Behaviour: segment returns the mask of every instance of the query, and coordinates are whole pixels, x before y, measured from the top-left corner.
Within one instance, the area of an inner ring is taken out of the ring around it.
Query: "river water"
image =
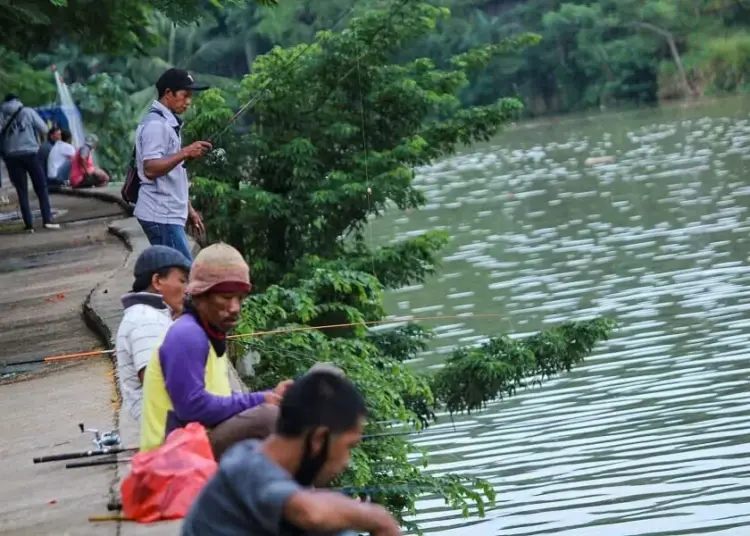
[[[373,225],[376,238],[387,242],[436,228],[448,230],[452,239],[438,274],[424,284],[402,289],[388,296],[389,310],[398,315],[449,315],[457,318],[430,324],[438,329],[432,349],[415,363],[416,367],[437,368],[455,345],[479,343],[488,335],[504,332],[529,333],[567,320],[610,314],[621,324],[614,336],[573,372],[458,421],[472,429],[458,433],[447,423],[445,435],[420,437],[415,442],[430,450],[430,473],[458,472],[487,478],[497,489],[497,503],[484,518],[463,518],[437,500],[423,500],[417,518],[424,529],[445,534],[608,536],[750,535],[750,305],[750,268],[748,257],[750,226],[750,100],[730,99],[697,105],[575,117],[524,125],[456,157],[420,171],[417,182],[429,198],[425,209],[407,214],[393,213]],[[616,162],[594,167],[583,165],[587,156],[616,156]],[[484,313],[504,315],[498,319],[471,318]]]

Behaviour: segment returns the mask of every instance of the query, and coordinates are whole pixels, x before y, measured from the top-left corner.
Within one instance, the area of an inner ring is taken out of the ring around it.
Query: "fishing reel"
[[[206,162],[210,165],[218,165],[225,164],[227,160],[226,150],[222,148],[217,148],[208,152],[205,156]]]
[[[101,432],[97,429],[86,429],[83,423],[79,423],[79,428],[82,434],[87,432],[95,434],[92,441],[97,448],[97,450],[103,450],[121,446],[121,440],[117,430],[112,430],[108,432]]]

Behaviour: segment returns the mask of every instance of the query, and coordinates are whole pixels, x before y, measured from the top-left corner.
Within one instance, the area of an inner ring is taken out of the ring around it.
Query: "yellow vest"
[[[167,391],[159,357],[160,344],[155,350],[145,370],[143,385],[143,404],[141,426],[140,451],[146,451],[154,449],[165,443],[169,414],[174,410],[171,399]],[[209,342],[209,350],[205,370],[205,388],[208,393],[218,396],[231,396],[232,393],[228,375],[227,362],[225,358],[218,356]]]

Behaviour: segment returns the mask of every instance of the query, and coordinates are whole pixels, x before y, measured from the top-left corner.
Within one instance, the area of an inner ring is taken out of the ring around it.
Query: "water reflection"
[[[455,345],[480,343],[487,334],[510,331],[520,335],[569,319],[605,314],[616,316],[623,328],[582,367],[540,389],[525,393],[464,420],[480,425],[467,432],[425,437],[418,442],[431,450],[430,472],[459,472],[485,477],[496,485],[499,504],[482,520],[465,520],[436,500],[423,500],[418,518],[424,528],[452,534],[507,535],[563,534],[567,536],[616,535],[745,534],[750,520],[750,396],[747,384],[750,270],[746,261],[750,188],[744,169],[750,143],[749,102],[734,100],[688,109],[667,109],[574,120],[513,131],[478,149],[421,171],[418,180],[429,201],[424,210],[377,222],[374,231],[386,242],[432,229],[446,229],[453,237],[439,276],[424,284],[401,289],[390,296],[389,309],[398,314],[457,316],[457,320],[440,324],[432,350],[418,360],[418,367],[438,367]],[[583,165],[586,157],[613,155],[616,162],[593,167]],[[505,321],[471,318],[478,313],[503,313]]]

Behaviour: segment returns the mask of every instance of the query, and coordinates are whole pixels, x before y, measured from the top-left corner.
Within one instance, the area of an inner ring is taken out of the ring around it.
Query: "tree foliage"
[[[530,31],[542,37],[539,44],[518,54],[494,57],[485,69],[467,73],[468,82],[457,95],[464,106],[488,105],[509,94],[524,102],[524,115],[566,112],[585,108],[647,103],[686,96],[748,90],[747,67],[750,63],[750,2],[738,0],[432,0],[452,10],[452,17],[438,21],[434,30],[398,51],[398,60],[429,58],[440,69],[450,68],[450,58],[473,48],[496,44],[513,35]],[[50,64],[56,64],[68,83],[84,83],[94,74],[122,75],[135,109],[141,111],[154,95],[153,82],[169,65],[185,68],[215,86],[224,87],[255,69],[254,60],[277,46],[290,47],[311,41],[317,30],[340,30],[351,16],[384,8],[389,0],[363,0],[354,3],[343,0],[282,2],[269,8],[269,0],[246,1],[236,0],[143,3],[131,0],[114,4],[109,0],[96,6],[70,0],[26,0],[1,3],[0,19],[7,30],[0,39],[0,59],[4,59],[3,49],[17,52],[28,65],[0,62],[0,82],[30,97],[33,104],[46,103],[49,86],[45,81],[36,93],[32,80],[43,80]]]
[[[156,35],[152,30],[152,17],[155,12],[163,13],[176,23],[186,23],[194,21],[207,12],[208,6],[219,7],[225,4],[220,0],[213,0],[209,3],[202,0],[161,0],[146,2],[139,0],[103,0],[96,2],[88,0],[0,0],[0,27],[4,28],[0,36],[0,47],[25,54],[35,51],[42,51],[61,41],[72,42],[83,46],[87,52],[98,53],[105,51],[115,53],[121,52],[130,53],[156,43]],[[257,0],[258,4],[273,5],[276,0]]]
[[[78,83],[71,85],[70,92],[80,111],[88,132],[97,134],[99,138],[99,148],[97,152],[98,163],[116,178],[124,174],[132,152],[134,131],[137,125],[136,119],[136,109],[129,96],[129,90],[133,89],[122,75],[111,75],[102,73],[93,75],[84,84]]]
[[[0,48],[0,87],[8,92],[12,91],[25,102],[34,105],[41,105],[55,101],[56,87],[52,75],[49,71],[37,70],[22,60],[19,54]]]
[[[488,139],[521,111],[520,101],[505,98],[482,107],[462,108],[458,95],[472,76],[496,59],[514,54],[539,40],[535,35],[523,34],[456,55],[441,69],[425,57],[393,64],[393,58],[434,31],[448,10],[413,0],[404,0],[354,19],[340,32],[323,31],[313,44],[275,49],[255,60],[252,73],[242,80],[239,101],[257,100],[242,124],[222,134],[233,113],[226,92],[214,88],[196,102],[197,115],[186,125],[186,139],[217,139],[222,150],[192,165],[194,205],[203,212],[211,241],[223,240],[238,248],[250,263],[255,289],[245,306],[239,328],[243,350],[262,356],[249,383],[256,389],[302,374],[316,361],[329,361],[341,367],[365,393],[371,415],[367,434],[387,434],[390,422],[422,428],[435,420],[436,412],[473,410],[580,363],[597,342],[607,338],[613,325],[604,319],[573,323],[516,342],[501,334],[482,347],[457,350],[441,372],[418,373],[404,363],[426,349],[432,333],[416,323],[371,328],[385,322],[384,291],[424,279],[435,271],[447,234],[432,232],[389,246],[374,245],[368,235],[368,221],[392,209],[420,208],[426,198],[413,185],[414,168],[451,155],[461,146]],[[481,514],[495,492],[487,482],[459,475],[427,476],[409,461],[416,448],[402,436],[381,436],[365,441],[355,453],[351,467],[335,484],[356,494],[363,489],[375,500],[387,505],[406,524],[420,494],[438,495],[467,514],[475,504]]]

